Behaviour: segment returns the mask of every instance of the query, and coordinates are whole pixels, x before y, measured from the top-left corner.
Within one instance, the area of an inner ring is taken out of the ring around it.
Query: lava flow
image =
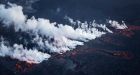
[[[24,62],[17,62],[15,66],[15,67],[18,72],[25,72],[31,69],[32,69],[35,64]]]
[[[133,35],[135,35],[134,31],[139,31],[140,30],[140,26],[128,25],[128,28],[124,29],[120,30],[122,29],[119,29],[115,30],[116,35],[118,33],[127,37],[132,38]]]

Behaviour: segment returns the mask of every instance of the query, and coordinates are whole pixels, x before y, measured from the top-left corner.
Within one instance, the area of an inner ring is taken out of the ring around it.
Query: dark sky
[[[28,10],[31,12],[35,12],[30,15],[35,15],[36,17],[40,17],[47,18],[53,21],[56,21],[62,23],[63,20],[66,15],[74,19],[84,21],[90,21],[94,20],[94,19],[98,21],[102,20],[111,19],[119,21],[121,21],[123,20],[131,24],[136,24],[137,26],[139,22],[140,24],[140,0],[39,0],[39,1],[34,3],[33,6],[33,8],[37,10],[37,12],[32,11],[34,10]],[[32,3],[32,2],[29,3],[30,0],[0,0],[0,3],[3,3],[8,1],[14,3],[24,6],[24,8]]]
[[[41,0],[35,4],[34,8],[38,9],[38,13],[37,11],[36,14],[41,17],[46,17],[52,19],[56,19],[60,20],[60,18],[62,18],[66,15],[71,17],[75,19],[83,20],[91,20],[95,19],[99,20],[106,19],[114,19],[119,20],[132,21],[130,22],[140,20],[140,1],[138,0]]]

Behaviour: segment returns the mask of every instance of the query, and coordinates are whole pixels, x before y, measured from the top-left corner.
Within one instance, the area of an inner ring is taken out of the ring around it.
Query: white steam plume
[[[25,61],[29,63],[37,63],[35,64],[42,62],[44,60],[48,60],[49,57],[50,59],[50,55],[49,54],[40,52],[36,49],[30,49],[28,50],[27,48],[23,48],[23,46],[22,45],[14,44],[13,47],[8,46],[4,44],[4,41],[3,41],[1,42],[0,43],[0,56],[5,57],[6,56],[10,56],[12,58],[17,59],[21,61]]]
[[[14,27],[21,28],[22,24],[25,22],[26,18],[27,17],[23,14],[22,9],[24,9],[20,6],[15,5],[17,4],[13,4],[7,3],[10,5],[10,9],[8,8],[7,10],[5,6],[6,5],[0,4],[0,20],[2,20],[4,24],[8,26],[13,24],[17,26]]]
[[[5,25],[6,26],[12,25],[13,22],[14,24],[15,29],[17,32],[20,28],[23,32],[30,31],[36,34],[42,34],[40,35],[48,37],[48,39],[47,38],[45,42],[44,40],[44,45],[50,49],[50,52],[57,52],[59,53],[64,52],[68,50],[70,50],[74,48],[78,45],[83,45],[83,41],[85,42],[89,40],[96,39],[94,38],[99,37],[104,34],[105,34],[105,32],[97,31],[99,30],[93,27],[86,27],[89,25],[85,24],[82,24],[82,27],[80,26],[75,29],[71,26],[68,25],[58,24],[54,22],[55,23],[52,23],[47,19],[40,18],[36,19],[37,18],[33,17],[30,19],[26,19],[26,16],[23,14],[22,7],[15,4],[10,4],[10,7],[6,8],[5,5],[0,5],[0,17],[3,22]],[[52,39],[53,37],[54,41],[50,42],[48,41],[49,38]]]
[[[123,24],[119,24],[117,21],[109,20],[109,22],[111,25],[113,27],[117,29],[124,29],[128,28],[124,22],[123,20],[122,23]]]

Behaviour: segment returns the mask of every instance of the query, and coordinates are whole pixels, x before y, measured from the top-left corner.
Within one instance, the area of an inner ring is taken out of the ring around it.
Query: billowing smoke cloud
[[[0,42],[0,56],[5,57],[6,56],[10,56],[12,58],[17,59],[21,61],[25,61],[29,63],[39,63],[43,61],[44,60],[48,60],[49,57],[50,59],[50,55],[49,54],[40,52],[36,49],[31,49],[23,48],[23,45],[21,45],[15,44],[11,47],[7,45],[6,45],[4,41]]]
[[[9,2],[9,7],[4,6],[6,5],[1,4],[0,7],[0,21],[2,21],[4,25],[3,26],[5,27],[14,26],[15,31],[17,32],[20,30],[23,32],[27,32],[30,34],[34,34],[36,37],[32,39],[31,38],[32,42],[38,44],[38,47],[41,49],[49,50],[49,52],[53,52],[62,53],[73,49],[78,45],[83,45],[85,41],[86,42],[90,40],[92,40],[100,36],[109,32],[109,33],[113,33],[111,30],[106,27],[106,25],[102,24],[97,24],[94,22],[90,23],[90,24],[86,22],[83,23],[79,21],[74,22],[72,19],[69,19],[72,25],[68,25],[58,24],[55,22],[51,23],[48,19],[40,18],[36,19],[34,16],[31,18],[29,20],[27,16],[23,14],[22,7],[15,4],[10,4]],[[36,50],[28,50],[23,48],[22,45],[18,45],[16,44],[12,47],[15,48],[13,52],[8,55],[7,53],[11,52],[10,49],[12,48],[9,48],[6,46],[2,44],[1,43],[1,48],[6,48],[7,51],[6,52],[1,52],[1,57],[4,53],[4,55],[9,56],[13,58],[16,58],[20,60],[30,62],[30,60],[32,61],[39,62],[43,60],[41,59],[45,59],[51,56],[48,55],[46,54],[41,55],[41,53]],[[113,21],[113,22],[110,21],[109,23],[113,24],[112,28],[113,27],[120,29],[122,29],[125,27],[119,26],[119,24]],[[34,56],[34,54],[37,54],[37,56],[35,56],[37,60],[33,59],[35,58],[30,57],[30,52],[33,52],[32,56]],[[23,52],[23,53],[27,59],[22,59],[22,56],[19,54]],[[15,54],[16,50],[18,52],[17,55],[17,57]],[[102,30],[102,31],[98,29],[99,28],[103,29]],[[15,55],[16,57],[14,57],[12,56]],[[39,58],[40,60],[37,59]],[[20,51],[21,49],[21,52]]]

